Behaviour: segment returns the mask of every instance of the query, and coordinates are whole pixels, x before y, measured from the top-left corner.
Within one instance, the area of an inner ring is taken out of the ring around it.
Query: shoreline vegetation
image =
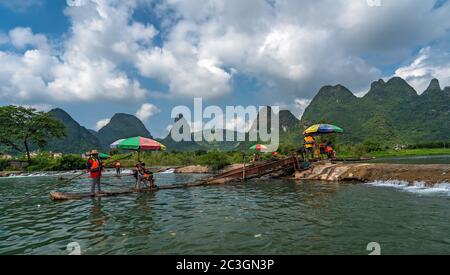
[[[234,164],[250,163],[253,156],[251,152],[224,152],[216,151],[210,152],[199,151],[195,152],[175,152],[171,153],[161,152],[146,152],[141,155],[141,161],[145,163],[148,167],[191,167],[198,166],[203,168],[207,167],[209,171],[214,172]],[[9,165],[12,163],[27,163],[27,156],[10,159],[0,159],[0,171],[5,172],[15,171],[32,172],[67,171],[84,169],[87,161],[80,155],[72,154],[68,154],[57,157],[48,152],[42,152],[35,155],[32,159],[31,164],[27,165],[22,169]],[[419,149],[389,150],[384,150],[368,152],[361,152],[359,148],[342,147],[343,151],[338,151],[337,159],[348,159],[371,158],[379,159],[401,157],[410,157],[450,155],[450,148],[425,148]],[[120,159],[124,168],[132,168],[137,162],[137,154],[122,153],[113,155],[110,159],[104,161],[107,168],[112,168],[114,161]],[[262,154],[262,160],[270,159],[271,154]],[[288,156],[290,152],[282,152],[279,156]]]

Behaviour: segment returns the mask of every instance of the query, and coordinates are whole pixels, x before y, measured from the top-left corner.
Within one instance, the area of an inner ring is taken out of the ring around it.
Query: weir
[[[304,171],[297,171],[295,175],[295,180],[309,180],[332,181],[357,181],[362,182],[385,181],[393,180],[402,181],[412,184],[418,182],[424,183],[428,186],[432,186],[436,184],[450,182],[450,165],[444,164],[422,165],[400,164],[386,164],[364,163],[342,163],[320,162],[312,165],[311,169]]]
[[[320,161],[312,164],[306,169],[302,169],[299,159],[294,156],[286,158],[276,159],[252,164],[231,170],[203,179],[193,182],[182,184],[177,184],[163,185],[153,189],[148,189],[140,190],[132,189],[116,192],[105,192],[94,195],[88,193],[74,194],[55,192],[50,193],[51,199],[57,201],[81,199],[91,197],[107,197],[125,195],[135,193],[155,192],[161,190],[168,190],[217,185],[244,182],[251,179],[260,178],[268,176],[273,177],[290,177],[297,180],[344,181],[355,181],[362,182],[395,180],[407,182],[412,184],[416,182],[422,182],[429,186],[440,183],[450,182],[450,165],[414,165],[392,164],[350,163]]]

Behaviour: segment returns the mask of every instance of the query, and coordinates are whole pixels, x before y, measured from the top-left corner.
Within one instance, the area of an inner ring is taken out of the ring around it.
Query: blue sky
[[[277,0],[218,1],[206,0],[134,0],[128,1],[108,0],[34,0],[12,1],[0,0],[0,105],[14,104],[37,107],[44,110],[59,107],[67,111],[84,126],[94,129],[115,113],[122,112],[139,115],[152,133],[159,138],[165,136],[172,121],[171,110],[176,105],[192,106],[194,97],[202,97],[205,105],[257,105],[277,105],[299,116],[322,85],[343,84],[360,96],[368,91],[371,82],[380,78],[403,77],[421,94],[433,77],[439,78],[442,86],[450,86],[450,4],[445,0],[381,0],[379,6],[369,5],[367,0],[323,0],[319,1]],[[79,5],[69,6],[73,1],[78,1]]]

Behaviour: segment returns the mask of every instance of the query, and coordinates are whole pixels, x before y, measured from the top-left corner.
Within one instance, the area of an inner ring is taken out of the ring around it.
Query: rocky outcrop
[[[208,174],[213,172],[209,167],[205,166],[195,165],[191,165],[193,166],[188,166],[177,168],[175,169],[175,173],[186,174]]]
[[[345,164],[320,163],[318,164],[314,164],[310,170],[295,173],[295,180],[311,180],[334,181],[360,181],[364,182],[396,180],[412,183],[417,182],[423,182],[429,185],[433,185],[437,183],[450,182],[450,165],[415,165],[393,164]]]

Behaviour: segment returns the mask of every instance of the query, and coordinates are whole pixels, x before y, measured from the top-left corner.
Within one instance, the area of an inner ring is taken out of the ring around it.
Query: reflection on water
[[[0,180],[0,207],[6,207],[14,201],[23,200],[19,204],[2,212],[0,219],[0,254],[67,254],[66,245],[72,242],[80,243],[82,254],[368,254],[366,247],[369,242],[380,242],[384,254],[446,253],[450,253],[449,196],[436,194],[418,194],[361,184],[357,185],[316,182],[268,181],[255,181],[244,184],[161,191],[151,194],[135,194],[120,197],[91,199],[56,203],[49,200],[47,191],[30,199],[25,196],[59,185],[58,181],[50,178],[21,178]],[[158,184],[178,183],[196,180],[199,176],[190,175],[157,174]],[[129,187],[133,185],[133,177],[108,178],[109,190],[122,186]],[[75,184],[57,188],[69,191],[89,191],[89,179],[83,179]]]
[[[92,198],[91,201],[92,206],[91,209],[91,214],[90,219],[93,226],[92,229],[93,231],[97,231],[99,228],[100,230],[103,225],[106,225],[108,218],[104,212],[102,210],[102,206],[101,202],[102,198]]]

